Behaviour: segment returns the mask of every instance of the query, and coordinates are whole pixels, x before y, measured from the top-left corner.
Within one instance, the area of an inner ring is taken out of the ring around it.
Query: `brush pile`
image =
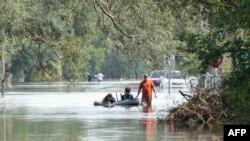
[[[179,91],[182,96],[187,100],[187,102],[174,108],[169,111],[169,114],[166,119],[168,123],[177,123],[183,122],[187,124],[194,123],[194,124],[199,123],[203,124],[206,123],[211,124],[215,124],[219,123],[224,120],[226,120],[232,118],[234,114],[229,111],[228,108],[228,102],[223,101],[219,95],[218,90],[213,89],[197,88],[196,93],[192,96],[185,94],[181,91]]]

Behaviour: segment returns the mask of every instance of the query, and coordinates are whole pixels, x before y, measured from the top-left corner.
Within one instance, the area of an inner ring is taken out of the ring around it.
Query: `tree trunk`
[[[1,68],[2,66],[1,73],[1,77],[2,75],[1,80],[1,92],[3,98],[5,94],[5,84],[4,84],[6,80],[5,70],[5,66],[4,51],[5,53],[4,48],[3,40],[4,36],[3,38],[4,34],[4,30],[2,30],[0,38],[0,46],[2,50],[1,51],[1,65],[2,63]]]

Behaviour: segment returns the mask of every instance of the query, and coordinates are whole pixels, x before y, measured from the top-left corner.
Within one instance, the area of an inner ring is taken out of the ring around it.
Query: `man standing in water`
[[[156,92],[155,91],[153,82],[149,79],[148,80],[148,75],[146,74],[144,74],[144,80],[142,81],[141,82],[139,86],[138,93],[136,97],[138,97],[142,89],[142,100],[140,101],[145,102],[146,102],[147,106],[151,106],[152,99],[152,95],[153,91],[155,94],[155,98],[157,98]]]

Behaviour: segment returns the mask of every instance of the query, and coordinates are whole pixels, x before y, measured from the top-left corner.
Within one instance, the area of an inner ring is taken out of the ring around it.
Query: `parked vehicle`
[[[165,77],[161,77],[161,82],[160,84],[161,88],[168,88],[169,86],[169,81],[170,83],[170,87],[179,88],[192,87],[196,87],[198,84],[198,78],[194,76],[187,77],[183,75],[182,74],[180,71],[176,70],[174,71],[166,71],[165,75],[163,76]]]
[[[164,70],[155,70],[151,72],[149,76],[149,80],[150,78],[153,82],[155,86],[160,86],[161,81],[161,77],[163,77],[165,75],[166,71]]]
[[[161,83],[161,88],[168,88],[169,86],[173,88],[173,87],[177,88],[181,88],[189,86],[187,85],[188,81],[182,74],[180,71],[176,70],[174,71],[167,71],[164,76],[163,78],[162,76]]]

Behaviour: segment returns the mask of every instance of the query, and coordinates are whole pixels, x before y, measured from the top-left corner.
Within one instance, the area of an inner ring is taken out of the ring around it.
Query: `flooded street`
[[[156,86],[157,99],[153,98],[152,107],[132,106],[133,107],[119,106],[109,108],[93,105],[93,101],[101,101],[104,96],[108,93],[112,93],[114,97],[120,99],[120,93],[123,93],[125,87],[128,86],[132,88],[132,94],[136,97],[138,88],[139,81],[109,81],[107,82],[85,82],[68,84],[62,83],[41,83],[19,84],[14,84],[5,97],[0,99],[0,129],[1,127],[0,138],[1,141],[91,141],[89,140],[98,141],[169,141],[219,141],[223,140],[223,129],[220,127],[195,127],[191,128],[171,126],[157,119],[167,114],[167,110],[185,101],[178,92],[179,89],[174,89],[169,95],[168,90],[162,90]]]

